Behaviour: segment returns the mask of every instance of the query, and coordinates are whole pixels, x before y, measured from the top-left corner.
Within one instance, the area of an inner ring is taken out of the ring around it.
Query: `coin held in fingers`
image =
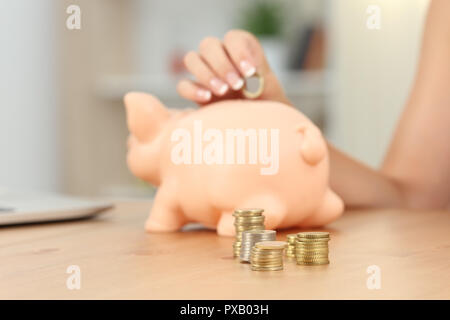
[[[264,78],[256,72],[253,76],[245,79],[245,84],[242,90],[243,95],[247,98],[250,99],[256,99],[261,96],[262,93],[264,89]]]

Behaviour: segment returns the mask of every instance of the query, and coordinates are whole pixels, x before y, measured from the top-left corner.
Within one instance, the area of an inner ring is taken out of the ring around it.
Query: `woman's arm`
[[[430,4],[425,30],[419,66],[412,92],[397,129],[381,170],[375,171],[346,156],[330,146],[331,186],[341,196],[348,207],[397,207],[420,208],[444,208],[449,204],[450,198],[450,0],[435,0]]]

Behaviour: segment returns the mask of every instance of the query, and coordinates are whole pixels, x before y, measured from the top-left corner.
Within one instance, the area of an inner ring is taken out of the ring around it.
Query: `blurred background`
[[[414,76],[428,0],[271,0],[223,1],[201,0],[180,1],[162,0],[0,0],[0,187],[55,191],[81,195],[124,197],[143,197],[152,193],[153,188],[136,179],[128,172],[125,160],[127,131],[122,97],[129,90],[142,90],[156,95],[168,106],[181,108],[193,105],[177,97],[176,81],[185,75],[181,58],[189,50],[196,50],[199,43],[206,36],[222,37],[231,28],[243,28],[255,33],[260,39],[272,66],[294,104],[320,126],[327,138],[338,147],[375,168],[381,163],[397,120],[407,98]],[[81,29],[68,29],[65,22],[71,14],[65,11],[71,5],[77,5],[81,11]],[[380,29],[370,29],[366,22],[373,13],[366,11],[371,4],[380,8]]]

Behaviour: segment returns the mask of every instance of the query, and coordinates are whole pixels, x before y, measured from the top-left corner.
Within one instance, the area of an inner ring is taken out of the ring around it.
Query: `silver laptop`
[[[45,193],[21,192],[16,192],[9,190],[0,189],[0,225],[12,225],[42,222],[71,220],[92,217],[104,212],[108,209],[114,206],[108,202],[90,200],[56,194]]]

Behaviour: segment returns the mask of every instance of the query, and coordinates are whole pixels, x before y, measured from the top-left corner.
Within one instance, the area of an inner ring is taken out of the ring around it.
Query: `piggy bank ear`
[[[298,131],[303,134],[303,138],[301,148],[300,146],[300,151],[303,158],[308,164],[313,165],[318,163],[325,157],[327,150],[326,144],[324,139],[319,129],[312,124],[306,124],[298,127]]]
[[[158,132],[170,115],[168,110],[164,106],[156,97],[145,93],[135,92],[125,94],[124,101],[127,113],[127,121],[128,127],[132,135],[133,135],[141,142],[147,142]]]

